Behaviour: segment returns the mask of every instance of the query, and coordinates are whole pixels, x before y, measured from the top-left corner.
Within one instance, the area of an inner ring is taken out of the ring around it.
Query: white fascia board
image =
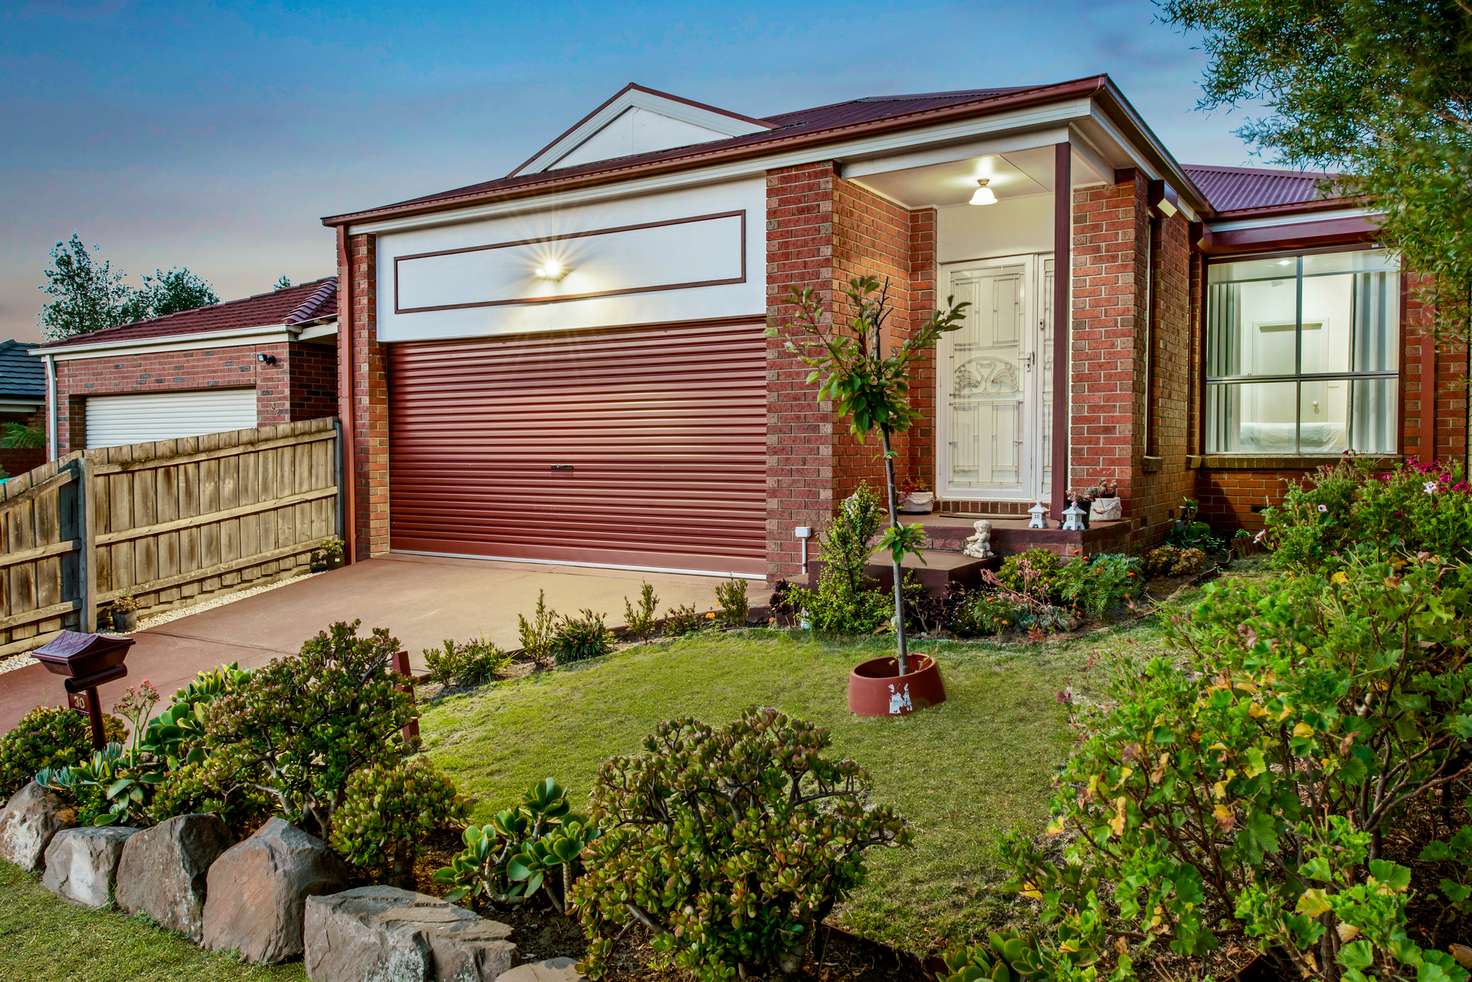
[[[31,412],[45,404],[45,398],[34,399],[12,398],[0,398],[0,412],[13,413]]]
[[[1258,228],[1281,227],[1323,221],[1356,218],[1374,219],[1383,216],[1382,212],[1367,208],[1345,208],[1289,214],[1271,215],[1207,223],[1206,228],[1213,232],[1222,232]]]
[[[289,341],[295,339],[297,331],[280,324],[274,324],[194,334],[164,335],[147,338],[137,338],[72,346],[43,353],[52,357],[58,362],[121,355],[193,350]]]
[[[765,131],[769,128],[721,113],[638,89],[630,88],[511,174],[541,172],[553,169],[561,159],[571,153],[631,108],[643,109],[732,137]]]
[[[945,144],[1013,132],[1056,128],[1090,115],[1093,100],[1087,96],[985,116],[969,118],[923,128],[818,145],[699,168],[694,168],[602,185],[493,202],[427,214],[396,217],[350,224],[348,234],[379,234],[458,223],[511,214],[539,212],[572,206],[751,177],[776,169],[829,160],[847,160],[905,152],[930,144]]]

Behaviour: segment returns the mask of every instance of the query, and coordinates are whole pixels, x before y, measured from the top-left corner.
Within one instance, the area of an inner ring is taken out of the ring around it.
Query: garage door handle
[[[569,472],[573,470],[573,464],[551,464],[551,471],[567,471]]]

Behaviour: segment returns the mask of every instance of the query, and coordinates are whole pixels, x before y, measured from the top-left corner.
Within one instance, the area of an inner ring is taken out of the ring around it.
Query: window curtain
[[[1208,300],[1208,379],[1239,375],[1242,368],[1242,333],[1239,325],[1241,285],[1237,283],[1219,283],[1210,285]],[[1208,452],[1227,452],[1235,445],[1240,425],[1240,401],[1233,385],[1209,385],[1209,402],[1207,444]]]
[[[1358,372],[1383,371],[1397,362],[1388,346],[1395,341],[1388,328],[1393,280],[1391,274],[1379,272],[1356,274],[1352,301],[1351,370]],[[1397,445],[1392,428],[1397,414],[1392,403],[1396,396],[1394,382],[1376,379],[1357,381],[1351,385],[1349,446],[1358,453],[1392,452]]]

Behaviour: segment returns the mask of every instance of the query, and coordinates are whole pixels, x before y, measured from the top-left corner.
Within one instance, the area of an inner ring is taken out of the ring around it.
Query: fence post
[[[92,485],[93,476],[85,450],[76,462],[78,473],[78,492],[76,499],[79,511],[78,520],[81,541],[79,552],[79,584],[81,606],[79,610],[80,630],[84,633],[94,633],[97,627],[96,578],[94,511],[91,505],[94,489]]]

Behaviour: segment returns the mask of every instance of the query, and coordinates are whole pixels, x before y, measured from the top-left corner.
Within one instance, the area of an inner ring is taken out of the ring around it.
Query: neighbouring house
[[[44,432],[46,382],[43,362],[34,354],[35,344],[4,339],[0,344],[0,428],[12,423]],[[11,476],[18,475],[44,462],[46,455],[43,449],[7,448],[0,447],[0,473]]]
[[[1357,200],[1323,197],[1321,174],[1180,164],[1106,75],[1055,84],[864,98],[759,118],[629,84],[505,177],[325,219],[338,232],[343,422],[353,556],[394,551],[777,577],[798,573],[802,530],[822,528],[839,498],[882,473],[873,446],[860,445],[816,398],[803,368],[765,328],[790,316],[789,291],[810,287],[841,317],[842,284],[861,273],[889,281],[899,337],[950,295],[972,303],[964,329],[946,337],[913,390],[926,418],[897,445],[901,481],[933,488],[946,514],[1018,516],[1037,500],[1060,512],[1069,489],[1117,481],[1131,545],[1155,542],[1189,496],[1216,522],[1251,526],[1282,483],[1348,451],[1385,459],[1467,454],[1466,350],[1437,346],[1407,270],[1375,243],[1375,217]]]
[[[335,415],[337,410],[336,277],[329,277],[287,288],[98,331],[43,345],[37,351],[49,365],[48,444],[54,457],[74,450],[169,439]]]

